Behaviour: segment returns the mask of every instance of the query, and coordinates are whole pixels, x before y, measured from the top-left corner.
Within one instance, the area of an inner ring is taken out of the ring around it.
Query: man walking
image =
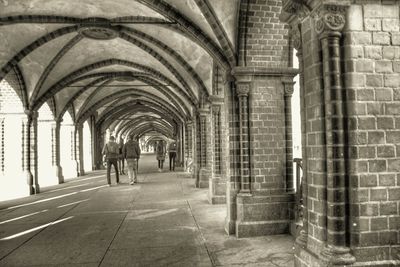
[[[111,180],[110,176],[111,170],[111,165],[114,165],[115,172],[116,178],[116,183],[119,184],[118,160],[119,154],[119,147],[117,143],[115,142],[115,138],[112,136],[110,136],[109,141],[103,148],[102,153],[105,157],[105,159],[107,163],[107,182],[110,187],[111,185]]]
[[[140,157],[141,151],[138,142],[134,140],[134,136],[130,134],[128,142],[124,144],[123,151],[123,155],[127,162],[128,171],[128,175],[130,180],[130,184],[132,185],[137,182],[137,170],[138,160]]]
[[[175,163],[177,150],[177,145],[175,141],[172,141],[170,144],[168,149],[169,153],[169,167],[170,171],[174,171],[175,167]]]

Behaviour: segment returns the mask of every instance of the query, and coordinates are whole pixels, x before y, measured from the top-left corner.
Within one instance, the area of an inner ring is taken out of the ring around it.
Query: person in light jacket
[[[138,160],[140,157],[141,151],[138,142],[134,140],[134,136],[130,134],[128,142],[124,144],[123,149],[123,155],[127,162],[129,181],[130,179],[130,184],[132,185],[137,182],[137,172]]]
[[[107,182],[110,187],[111,185],[111,180],[110,176],[111,170],[111,165],[115,165],[114,166],[116,177],[116,183],[119,184],[118,162],[119,154],[119,147],[117,143],[116,144],[115,139],[112,135],[111,137],[110,135],[109,142],[105,144],[103,148],[102,153],[105,157],[105,159],[107,163]]]

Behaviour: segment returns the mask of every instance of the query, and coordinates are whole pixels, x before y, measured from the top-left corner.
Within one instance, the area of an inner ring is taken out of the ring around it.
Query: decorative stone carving
[[[294,91],[294,86],[295,82],[291,81],[283,81],[284,87],[284,95],[287,96],[292,96],[292,95]]]
[[[96,40],[110,40],[115,38],[118,37],[119,33],[116,27],[111,26],[111,23],[107,20],[100,18],[90,18],[86,20],[88,21],[80,25],[80,27],[78,31],[84,37]]]
[[[345,18],[345,14],[347,6],[331,5],[325,5],[321,7],[321,9],[317,12],[316,19],[316,30],[318,34],[319,34],[326,30],[331,31],[340,31],[342,30],[344,26],[346,21]]]
[[[239,97],[242,96],[248,96],[250,89],[250,84],[248,83],[238,83],[237,86],[237,94]]]
[[[300,22],[305,19],[309,15],[311,11],[309,7],[301,0],[288,0],[284,3],[283,8],[283,10],[287,13],[294,15]]]
[[[293,47],[297,50],[299,51],[300,50],[302,45],[301,34],[299,27],[299,25],[296,25],[291,27],[290,34],[292,41]]]

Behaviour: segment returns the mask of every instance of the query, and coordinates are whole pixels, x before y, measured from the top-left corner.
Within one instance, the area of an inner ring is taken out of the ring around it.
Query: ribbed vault
[[[107,128],[118,126],[118,134],[126,135],[132,133],[142,136],[144,132],[155,131],[172,138],[176,133],[176,129],[194,115],[202,100],[213,93],[213,81],[212,76],[215,65],[226,72],[236,65],[235,46],[236,42],[235,29],[237,21],[238,0],[225,0],[223,4],[215,0],[123,0],[119,1],[109,0],[96,1],[86,0],[55,1],[39,0],[27,4],[24,0],[2,1],[0,11],[0,38],[5,41],[0,52],[0,80],[4,78],[12,71],[18,74],[23,90],[18,93],[26,110],[37,111],[44,103],[48,104],[56,119],[61,120],[67,110],[76,124],[82,123],[90,117],[95,118],[96,126],[104,132]]]

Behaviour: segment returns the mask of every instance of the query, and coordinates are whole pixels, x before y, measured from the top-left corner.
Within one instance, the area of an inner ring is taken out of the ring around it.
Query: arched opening
[[[83,152],[84,166],[84,170],[85,172],[92,171],[92,141],[91,143],[92,137],[89,124],[88,121],[84,121],[86,122],[83,125]]]
[[[76,167],[76,161],[74,160],[72,146],[73,143],[74,125],[73,121],[69,112],[66,112],[63,117],[60,130],[60,163],[62,167],[64,179],[73,178],[77,176]]]
[[[26,179],[22,167],[22,123],[26,116],[24,113],[23,105],[13,86],[13,77],[9,77],[14,75],[10,75],[5,79],[0,82],[0,201],[29,195]],[[15,81],[15,86],[17,86],[17,81]]]
[[[291,116],[292,114],[292,121],[293,155],[293,159],[302,159],[301,131],[301,125],[300,92],[300,76],[298,73],[294,78],[294,89],[293,94],[291,99],[292,111]],[[301,179],[302,172],[300,168],[298,168],[298,160],[294,160],[293,165],[294,184],[294,188],[297,189],[298,187],[299,179]],[[293,67],[299,69],[299,62],[296,49],[293,49],[292,58],[293,56]]]
[[[52,161],[52,128],[55,123],[53,114],[48,104],[44,103],[38,112],[38,134],[37,132],[38,139],[37,143],[38,151],[38,169],[39,183],[41,187],[49,186],[53,185],[58,184],[58,179],[55,174],[55,170],[53,170]]]

